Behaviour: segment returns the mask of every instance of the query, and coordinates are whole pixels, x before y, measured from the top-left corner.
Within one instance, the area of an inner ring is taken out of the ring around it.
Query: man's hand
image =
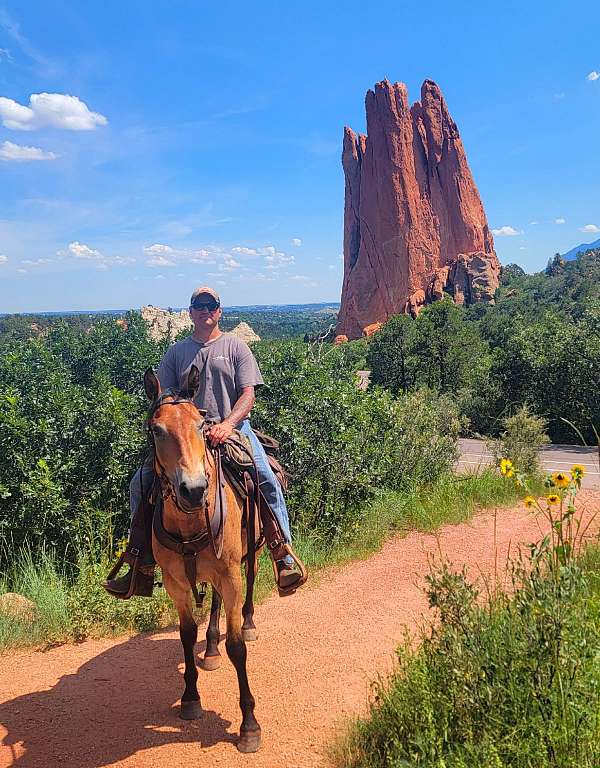
[[[215,447],[220,444],[224,443],[234,430],[234,426],[227,419],[213,426],[208,434],[209,439],[212,447]]]

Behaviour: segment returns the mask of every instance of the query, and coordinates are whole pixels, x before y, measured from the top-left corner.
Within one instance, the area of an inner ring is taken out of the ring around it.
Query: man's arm
[[[226,441],[233,431],[236,425],[246,418],[249,414],[255,402],[255,397],[254,386],[243,387],[240,395],[228,417],[218,424],[214,425],[211,429],[209,435],[210,440],[213,447]]]

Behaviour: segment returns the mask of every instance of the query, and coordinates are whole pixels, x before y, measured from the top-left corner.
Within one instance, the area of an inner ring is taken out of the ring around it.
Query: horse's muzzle
[[[208,486],[207,480],[204,477],[192,485],[188,482],[182,481],[179,486],[178,493],[182,509],[187,512],[191,513],[204,506],[206,501]]]

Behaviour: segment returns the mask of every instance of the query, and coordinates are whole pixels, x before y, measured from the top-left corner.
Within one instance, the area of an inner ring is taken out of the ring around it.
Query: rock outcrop
[[[249,344],[260,341],[260,338],[251,327],[248,323],[242,321],[229,332],[238,337],[247,344]]]
[[[166,309],[157,308],[150,305],[141,307],[141,313],[142,319],[148,324],[148,334],[152,340],[159,341],[166,337],[173,341],[182,330],[190,330],[194,327],[188,310],[183,310],[176,312]]]
[[[499,265],[479,194],[473,179],[456,125],[450,116],[440,90],[434,82],[426,79],[421,90],[421,101],[409,106],[406,86],[402,83],[392,84],[386,80],[377,84],[366,96],[367,135],[359,135],[345,127],[342,160],[345,177],[344,248],[344,278],[336,334],[358,339],[369,325],[385,322],[392,314],[404,312],[416,315],[424,304],[450,293],[457,302],[492,301],[499,281]]]

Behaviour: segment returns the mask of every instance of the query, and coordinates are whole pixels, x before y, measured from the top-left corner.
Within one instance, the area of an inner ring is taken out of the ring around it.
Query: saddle
[[[162,506],[164,491],[155,493],[160,487],[160,483],[155,484],[154,491],[155,495],[152,527],[157,540],[164,546],[183,557],[185,570],[197,607],[201,607],[205,591],[198,592],[196,584],[196,556],[210,544],[216,557],[220,559],[223,543],[223,534],[227,513],[226,495],[223,491],[227,479],[245,503],[242,524],[246,531],[247,545],[247,582],[254,581],[255,552],[266,542],[271,555],[276,583],[278,578],[275,562],[291,555],[300,570],[300,578],[287,590],[279,587],[280,596],[292,593],[307,580],[306,568],[283,537],[277,519],[259,487],[257,471],[249,439],[237,429],[226,442],[212,449],[216,475],[216,489],[214,510],[211,517],[206,507],[206,528],[199,534],[190,540],[183,540],[167,532],[162,521]],[[283,488],[287,489],[287,474],[273,454],[278,447],[278,442],[262,433],[256,433],[265,448],[271,467]],[[256,529],[257,518],[260,524]]]

